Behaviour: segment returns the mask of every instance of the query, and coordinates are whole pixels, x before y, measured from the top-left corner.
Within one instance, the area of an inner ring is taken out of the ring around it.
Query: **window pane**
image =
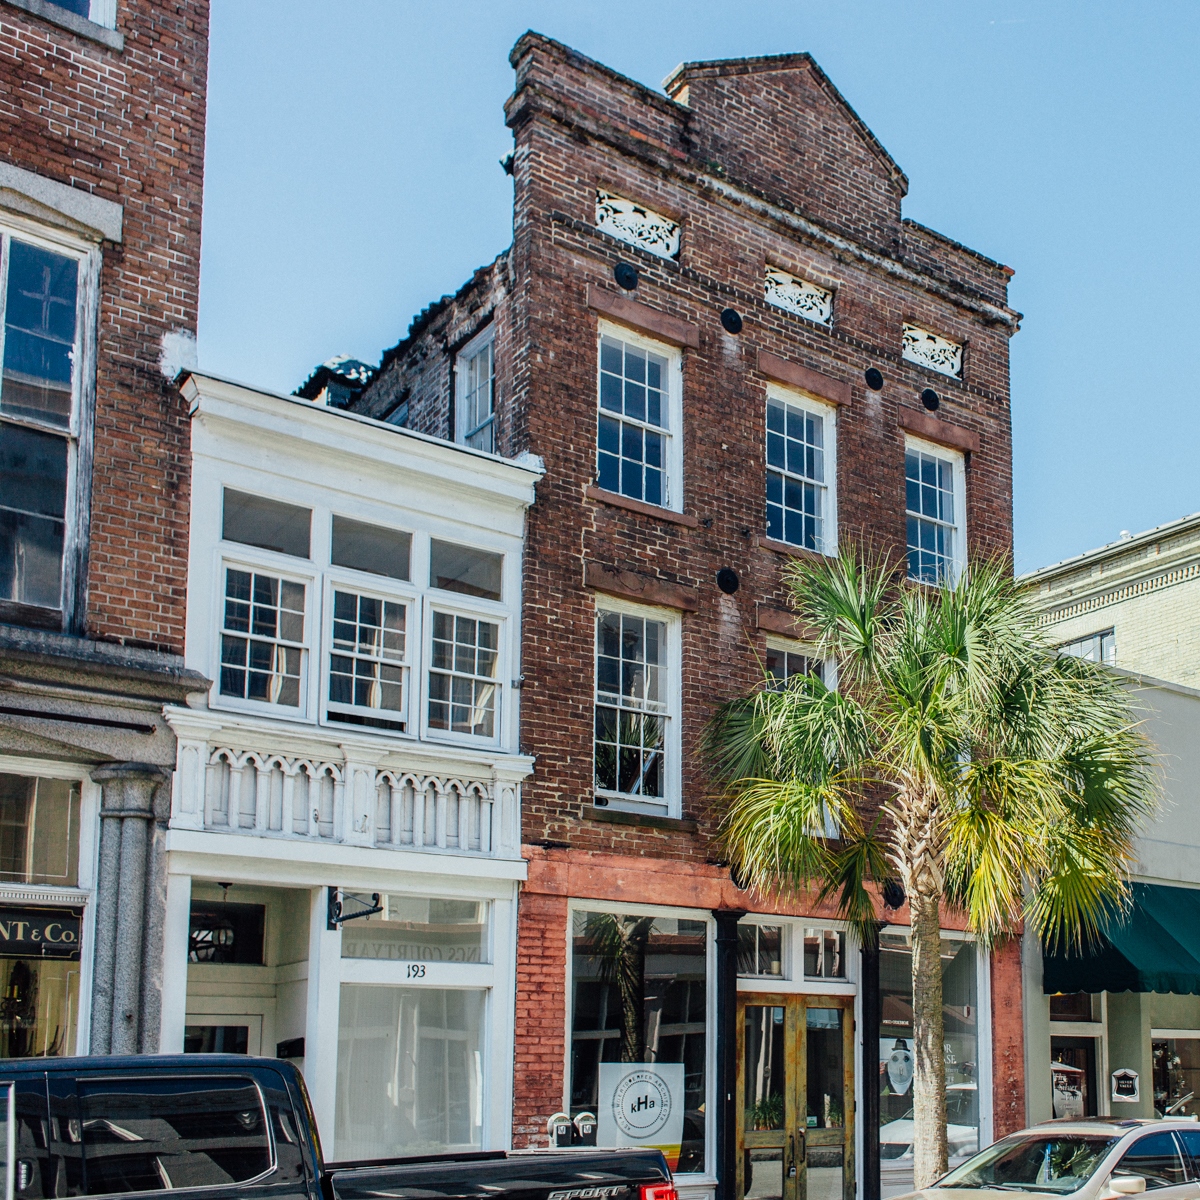
[[[907,935],[883,933],[881,937],[880,982],[882,1012],[879,1049],[880,1131],[881,1156],[894,1195],[912,1188],[912,1142],[913,1068],[911,955]],[[941,945],[944,997],[944,1050],[946,1069],[946,1126],[950,1166],[957,1165],[978,1150],[978,1006],[975,944],[943,938]]]
[[[488,962],[488,903],[479,901],[409,897],[389,894],[379,898],[384,912],[348,922],[342,927],[342,958],[366,958],[406,961],[477,963]],[[344,893],[343,902],[346,913],[373,906],[370,893]]]
[[[1180,1157],[1172,1135],[1166,1132],[1146,1136],[1137,1141],[1122,1157],[1114,1169],[1114,1175],[1138,1175],[1146,1179],[1146,1190],[1182,1185],[1186,1179]]]
[[[0,424],[0,599],[58,609],[61,605],[62,569],[68,445],[66,439],[7,424]]]
[[[193,900],[190,910],[188,961],[198,963],[264,965],[265,905],[216,901]]]
[[[656,1070],[674,1092],[677,1087],[683,1095],[673,1098],[683,1110],[681,1149],[677,1160],[667,1148],[669,1166],[676,1173],[692,1173],[704,1170],[707,1018],[706,1003],[706,922],[578,911],[572,917],[573,978],[570,1113],[603,1113],[606,1099],[611,1110],[614,1089],[625,1074],[641,1067]]]
[[[5,411],[66,426],[70,424],[79,266],[76,259],[11,239],[6,298],[4,358],[0,405]]]
[[[0,1057],[17,1058],[72,1055],[76,1053],[77,1019],[79,1004],[80,957],[77,940],[71,958],[32,957],[0,959],[0,986],[5,1003],[0,1020]],[[78,929],[82,922],[76,916],[74,928]]]
[[[501,587],[503,555],[433,539],[431,545],[430,586],[446,590],[493,600],[501,600]]]
[[[780,1006],[747,1005],[744,1012],[745,1036],[745,1129],[755,1131],[783,1130],[785,1114],[785,1009]],[[759,1165],[755,1162],[756,1183],[760,1174]]]
[[[310,537],[311,513],[309,509],[224,488],[222,537],[226,540],[259,547],[302,558],[310,557]]]
[[[251,1180],[271,1167],[270,1141],[260,1094],[250,1079],[218,1076],[173,1077],[155,1076],[91,1081],[82,1076],[77,1082],[88,1194],[220,1186]]]
[[[498,627],[496,623],[435,612],[429,685],[428,721],[431,728],[490,738],[496,735],[499,685],[495,680],[498,667]]]
[[[668,358],[638,348],[607,335],[601,338],[600,359],[599,406],[602,412],[599,424],[597,475],[600,486],[655,505],[668,503],[664,473],[666,450],[665,436],[645,429],[647,425],[660,430],[665,428],[667,408],[666,385]]]
[[[337,1154],[341,1161],[478,1149],[481,1144],[485,1065],[482,1036],[486,991],[341,984],[334,1126]]]
[[[258,572],[253,573],[226,568],[225,624],[221,642],[220,694],[291,707],[300,707],[300,682],[304,651],[305,585]]]
[[[1200,1113],[1200,1037],[1191,1037],[1152,1042],[1154,1093],[1156,1108],[1169,1115],[1185,1118]],[[1196,1144],[1188,1148],[1196,1159],[1197,1173],[1200,1177],[1200,1130],[1195,1133]]]
[[[80,787],[75,781],[36,778],[0,773],[0,880],[76,887],[78,878]]]
[[[366,572],[408,581],[410,573],[411,534],[334,515],[332,519],[332,547],[331,560],[334,564]]]

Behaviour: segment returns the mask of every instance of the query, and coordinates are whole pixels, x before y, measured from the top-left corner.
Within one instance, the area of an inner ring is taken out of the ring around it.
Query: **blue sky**
[[[501,109],[513,81],[506,54],[525,28],[538,29],[654,88],[679,61],[808,50],[910,177],[905,214],[1015,268],[1009,299],[1026,317],[1012,344],[1017,569],[1025,571],[1200,509],[1197,325],[1200,321],[1200,75],[1200,4],[1090,0],[991,3],[987,0],[766,0],[669,2],[460,0],[437,4],[394,0],[213,0],[200,325],[200,366],[266,388],[291,391],[318,361],[343,351],[375,363],[425,304],[458,285],[511,241],[511,184],[497,163],[512,147]]]

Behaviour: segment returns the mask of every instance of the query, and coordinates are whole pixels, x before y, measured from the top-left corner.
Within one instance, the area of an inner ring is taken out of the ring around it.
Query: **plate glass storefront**
[[[883,1199],[912,1191],[913,1177],[912,1141],[913,1011],[910,946],[908,932],[892,931],[880,935],[881,1030],[879,1056],[881,1188]],[[979,1102],[978,1079],[979,1047],[977,954],[974,942],[943,937],[941,943],[946,1081],[946,1125],[950,1166],[963,1162],[979,1149]]]
[[[1155,1113],[1159,1116],[1186,1117],[1200,1115],[1200,1036],[1190,1037],[1155,1039],[1152,1043],[1153,1080]]]
[[[338,1058],[335,1105],[335,1146],[338,1161],[478,1150],[482,1144],[483,1102],[483,1030],[487,992],[479,989],[411,988],[343,983],[340,990]]]
[[[670,1143],[665,1153],[675,1174],[699,1173],[705,1170],[708,921],[578,910],[572,914],[572,1002],[570,1116],[596,1115],[595,1133],[580,1138],[581,1144],[637,1145],[636,1135],[620,1127],[613,1103],[638,1066],[677,1104],[674,1089],[682,1090],[682,1121],[656,1134]],[[629,1071],[609,1070],[609,1065],[629,1067]]]

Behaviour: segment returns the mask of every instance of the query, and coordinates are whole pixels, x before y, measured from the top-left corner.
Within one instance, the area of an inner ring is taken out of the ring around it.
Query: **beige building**
[[[1200,689],[1200,512],[1024,575],[1021,581],[1031,588],[1056,642],[1076,653],[1138,674]]]
[[[1111,927],[1107,946],[1083,959],[1045,957],[1035,938],[1027,936],[1023,948],[1028,1120],[1065,1116],[1103,1114],[1131,1117],[1200,1113],[1200,804],[1200,514],[1194,514],[1024,576],[1054,640],[1064,651],[1106,663],[1127,677],[1150,736],[1161,754],[1163,806],[1137,838],[1133,908],[1123,925]]]

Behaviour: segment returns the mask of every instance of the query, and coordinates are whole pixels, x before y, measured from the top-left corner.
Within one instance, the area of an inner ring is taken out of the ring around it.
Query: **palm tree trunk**
[[[910,897],[912,960],[914,1057],[913,1097],[914,1119],[914,1188],[919,1189],[929,1186],[947,1170],[946,1107],[942,971],[940,952],[939,894],[918,887]]]

